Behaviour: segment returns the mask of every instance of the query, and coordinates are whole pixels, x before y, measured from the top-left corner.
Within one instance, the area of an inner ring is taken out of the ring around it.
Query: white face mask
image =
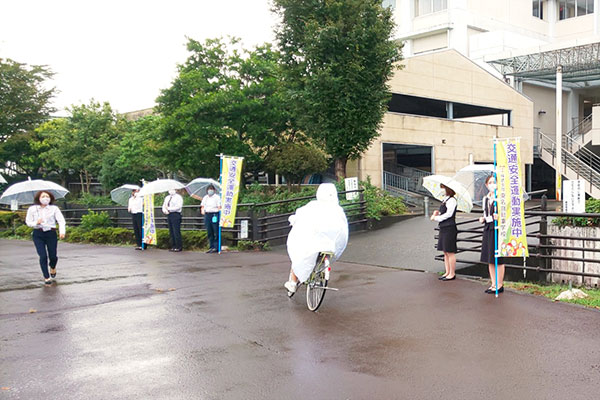
[[[176,194],[176,190],[170,190],[167,192],[171,195],[172,195]]]
[[[211,196],[215,193],[215,191],[211,189],[207,191],[208,195]]]
[[[495,191],[497,186],[496,185],[495,183],[489,183],[487,186],[489,191],[492,192],[494,192]]]
[[[48,197],[44,197],[40,198],[40,203],[43,205],[48,205],[50,202],[50,198]]]

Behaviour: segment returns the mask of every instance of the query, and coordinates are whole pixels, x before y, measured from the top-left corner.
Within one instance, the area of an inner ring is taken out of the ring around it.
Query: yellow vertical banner
[[[143,224],[143,242],[147,245],[156,245],[157,241],[156,232],[156,228],[154,216],[154,194],[150,195],[143,196],[143,215],[144,219]]]
[[[220,226],[224,228],[230,228],[234,226],[238,196],[239,192],[241,177],[243,157],[222,156],[222,171],[221,194],[221,201],[222,205],[220,221]]]
[[[509,139],[498,139],[495,146],[496,154],[497,193],[498,199],[498,253],[500,257],[528,257],[528,252],[524,211],[523,175],[521,166],[520,143],[520,138],[511,138]]]

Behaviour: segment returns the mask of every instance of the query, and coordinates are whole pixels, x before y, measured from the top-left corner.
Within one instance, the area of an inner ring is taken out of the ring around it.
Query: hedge
[[[135,238],[132,230],[124,228],[118,228],[110,227],[85,230],[79,227],[67,227],[65,241],[72,243],[93,243],[97,244],[130,245],[135,245]],[[208,244],[207,235],[205,231],[182,231],[183,248],[187,250],[202,249],[206,249]],[[30,238],[32,233],[33,229],[25,225],[21,225],[15,229],[14,234],[11,230],[7,230],[0,233],[0,237],[9,237],[16,236],[22,238]],[[157,229],[157,248],[166,249],[170,249],[168,229]]]

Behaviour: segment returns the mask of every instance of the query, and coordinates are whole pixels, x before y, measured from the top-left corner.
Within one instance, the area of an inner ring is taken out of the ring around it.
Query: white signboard
[[[583,180],[563,180],[563,211],[567,213],[585,213],[585,197],[584,184],[585,184]]]
[[[349,178],[345,178],[345,191],[358,190],[358,178],[356,177],[353,177]],[[359,193],[357,192],[353,192],[351,193],[346,193],[346,200],[355,200],[359,198]]]
[[[243,239],[247,239],[248,237],[248,220],[245,220],[245,219],[241,221],[240,230],[240,238]]]

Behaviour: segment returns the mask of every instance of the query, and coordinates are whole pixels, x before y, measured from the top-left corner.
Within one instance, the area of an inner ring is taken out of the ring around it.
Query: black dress
[[[457,207],[456,207],[451,217],[439,223],[439,235],[438,239],[437,250],[450,253],[457,253],[457,229],[455,221],[456,211],[457,213]],[[447,210],[446,203],[450,198],[450,196],[442,202],[439,210],[441,215],[445,214]]]
[[[487,219],[493,218],[491,222],[485,222],[482,239],[482,243],[480,261],[489,264],[495,264],[495,225],[493,221],[494,207],[494,202],[486,195],[483,200],[483,217]],[[507,263],[503,257],[497,259],[499,265]]]

